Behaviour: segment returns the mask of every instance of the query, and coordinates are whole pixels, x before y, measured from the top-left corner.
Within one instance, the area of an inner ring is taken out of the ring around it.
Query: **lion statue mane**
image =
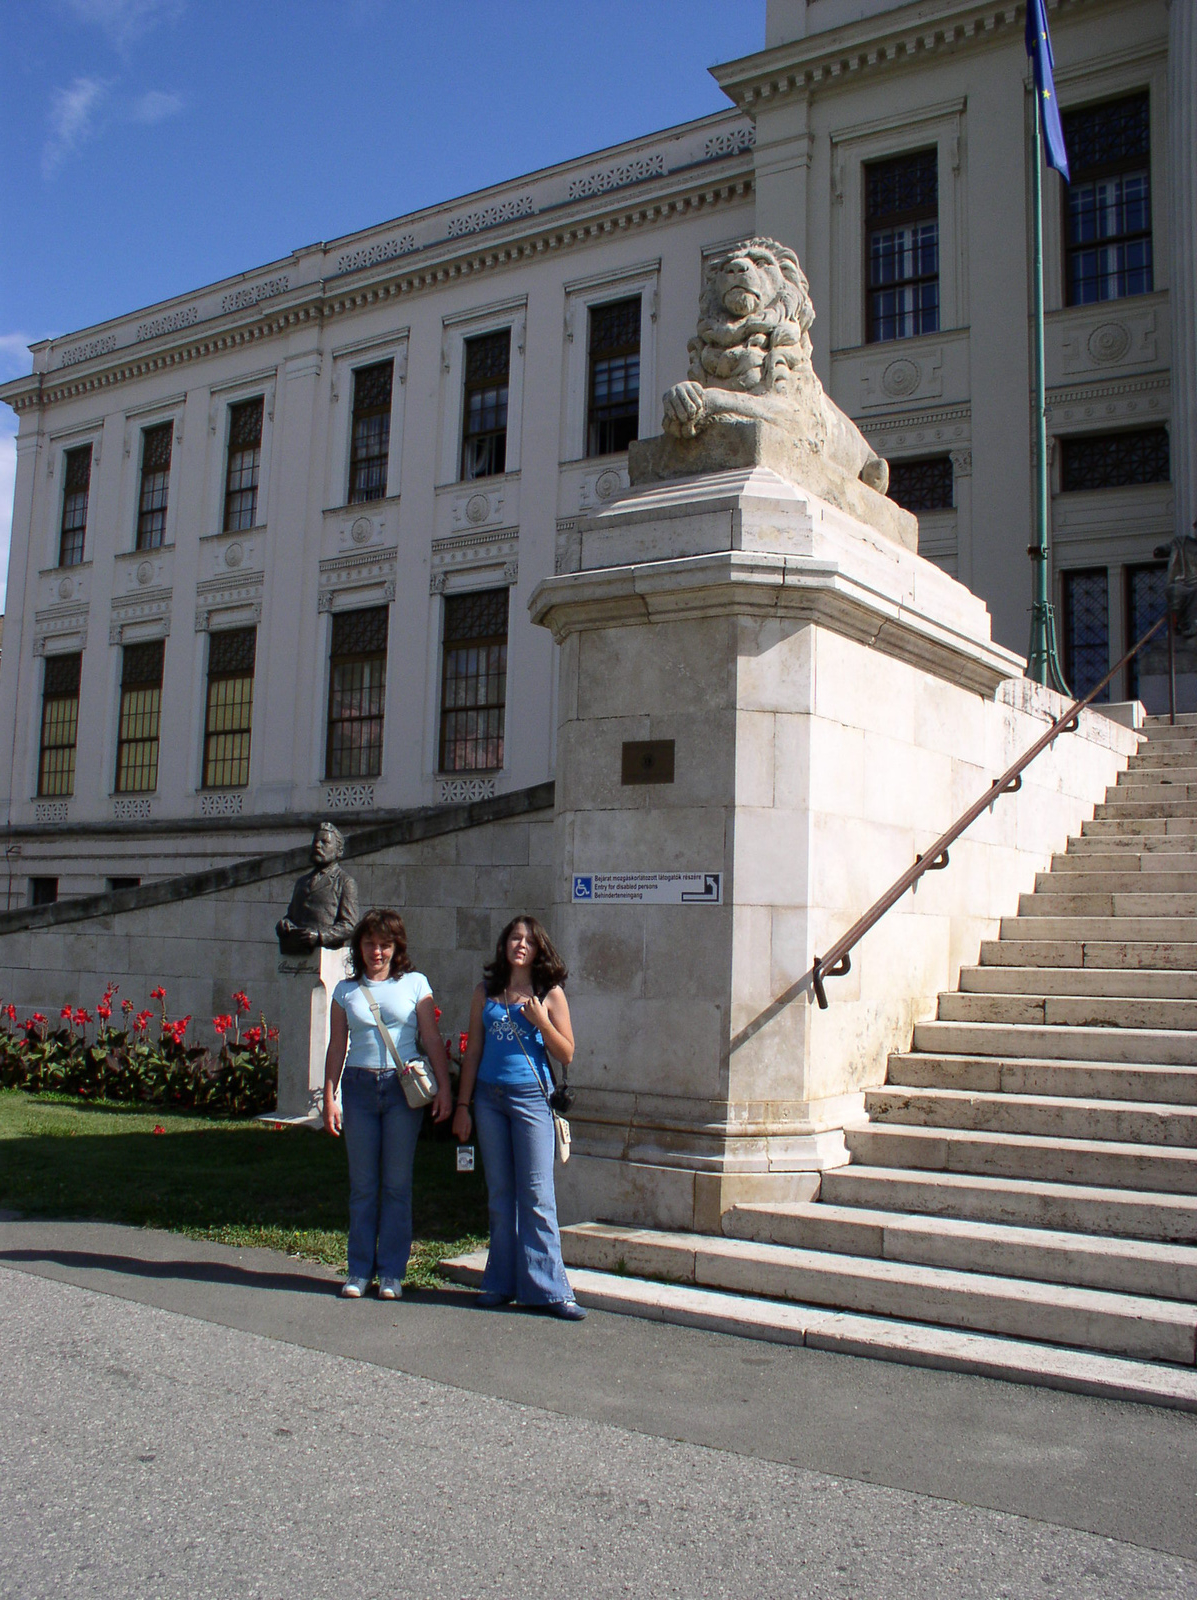
[[[706,264],[697,332],[689,342],[689,376],[664,394],[663,431],[679,438],[692,438],[717,419],[764,421],[780,428],[845,472],[883,495],[888,487],[888,463],[874,452],[854,423],[828,398],[813,368],[809,329],[815,316],[808,283],[794,251],[774,240],[758,236],[738,243]]]

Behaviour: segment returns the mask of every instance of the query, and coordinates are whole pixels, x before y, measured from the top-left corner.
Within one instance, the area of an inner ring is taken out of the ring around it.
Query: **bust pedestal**
[[[329,1009],[334,986],[348,974],[348,950],[318,947],[307,954],[278,956],[279,1079],[277,1112],[280,1117],[304,1117],[319,1105],[324,1079],[324,1064],[329,1038]]]

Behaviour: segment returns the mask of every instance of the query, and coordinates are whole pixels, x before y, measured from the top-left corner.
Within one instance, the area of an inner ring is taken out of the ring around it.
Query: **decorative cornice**
[[[546,254],[582,247],[612,234],[643,229],[708,208],[744,200],[754,191],[751,170],[705,182],[703,172],[688,168],[676,186],[677,172],[655,181],[648,192],[633,196],[624,188],[497,226],[485,247],[473,239],[443,239],[420,250],[420,264],[389,259],[376,263],[377,277],[342,290],[327,278],[276,295],[283,301],[274,309],[256,305],[200,325],[202,331],[176,330],[171,347],[141,351],[136,344],[104,350],[88,357],[87,370],[76,373],[63,366],[0,386],[0,395],[16,413],[51,405],[276,336],[308,323],[347,315],[368,306],[432,290],[458,280],[514,266]],[[88,345],[107,344],[112,335]]]
[[[763,106],[795,95],[804,95],[882,70],[922,64],[929,57],[1021,35],[1025,19],[1025,2],[980,4],[941,0],[937,8],[922,0],[893,15],[870,16],[842,27],[818,33],[712,68],[712,77],[739,108],[753,114]],[[1052,12],[1084,5],[1088,0],[1047,0]]]

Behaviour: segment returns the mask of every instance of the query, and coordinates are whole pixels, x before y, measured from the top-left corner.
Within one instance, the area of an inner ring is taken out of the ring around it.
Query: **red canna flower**
[[[77,1026],[82,1026],[92,1021],[92,1016],[87,1010],[80,1008],[74,1012],[74,1021]]]
[[[243,1036],[245,1040],[252,1048],[256,1048],[260,1045],[262,1038],[262,1029],[259,1027],[251,1027],[246,1030]]]
[[[127,1016],[135,1010],[134,1002],[128,999],[124,999],[120,1004],[122,1012]]]
[[[166,1130],[162,1125],[155,1125],[152,1131],[155,1135],[165,1134]]]
[[[26,1027],[39,1024],[45,1024],[47,1020],[44,1014],[38,1013],[33,1013],[25,1025]]]
[[[96,1013],[99,1018],[104,1021],[108,1021],[112,1015],[112,1009],[110,1005],[104,1002],[97,1004]]]
[[[137,1014],[131,1025],[134,1032],[140,1034],[145,1032],[153,1016],[153,1012],[149,1010],[143,1010]]]
[[[469,1043],[469,1036],[468,1032],[461,1032],[459,1035],[459,1054],[464,1055]]]
[[[279,1036],[279,1030],[277,1027],[271,1026],[267,1030],[267,1038],[271,1041],[276,1041]]]
[[[439,1021],[443,1014],[442,1009],[438,1006],[434,1006],[434,1012],[435,1020]]]
[[[166,999],[166,990],[162,985],[151,991],[150,999]]]
[[[63,1007],[59,1016],[69,1022],[73,1020],[73,1008],[68,1004]]]
[[[248,996],[243,991],[238,991],[231,994],[238,1011],[242,1013],[247,1012],[251,1009],[251,1003]]]
[[[231,1015],[223,1014],[213,1018],[213,1026],[215,1031],[222,1036],[228,1032],[233,1026],[233,1019]]]
[[[11,1022],[15,1023],[17,1018],[16,1006],[10,1003],[5,1005],[3,1009],[4,1013]]]

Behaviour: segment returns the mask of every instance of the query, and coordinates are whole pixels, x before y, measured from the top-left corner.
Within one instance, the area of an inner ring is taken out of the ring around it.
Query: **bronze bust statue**
[[[275,927],[282,955],[305,955],[319,947],[337,949],[346,945],[359,918],[357,883],[338,865],[345,848],[344,836],[333,824],[325,822],[316,828],[311,847],[312,871],[303,875],[296,883],[287,912]]]

